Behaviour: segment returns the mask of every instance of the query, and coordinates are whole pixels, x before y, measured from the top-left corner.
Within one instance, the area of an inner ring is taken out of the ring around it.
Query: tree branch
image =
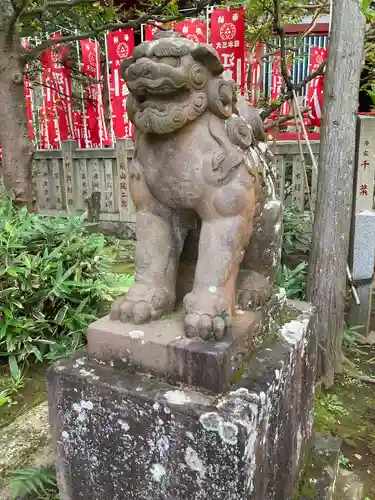
[[[28,0],[20,0],[20,3],[18,4],[14,1],[12,1],[12,4],[14,12],[9,22],[8,33],[9,40],[12,36],[14,27],[18,20],[20,16],[26,7],[27,3]]]
[[[310,26],[306,29],[301,38],[301,43],[300,41],[299,48],[300,48],[303,42],[303,39],[309,34],[310,34],[315,27],[319,19],[319,18],[323,13],[325,9],[330,4],[326,3],[325,3],[318,9],[315,12],[312,20]]]
[[[21,13],[21,17],[25,17],[32,16],[42,15],[48,12],[52,9],[66,10],[76,6],[87,4],[93,4],[97,3],[97,0],[71,0],[63,1],[55,0],[57,1],[46,2],[42,6],[31,9],[24,10]]]
[[[307,4],[308,5],[300,4],[294,4],[289,9],[285,9],[288,11],[297,9],[310,11],[314,11],[318,9],[328,9],[329,7],[329,2],[324,2],[326,3],[311,4],[313,5]]]
[[[140,25],[149,23],[149,21],[154,22],[168,23],[184,19],[185,16],[179,15],[168,18],[162,18],[160,15],[171,0],[163,0],[165,1],[150,12],[142,15],[135,19],[129,19],[129,17],[125,17],[125,21],[121,23],[110,23],[97,27],[93,27],[91,31],[86,32],[82,34],[77,34],[64,36],[57,38],[52,38],[44,41],[37,46],[30,49],[25,49],[21,57],[24,62],[36,56],[48,48],[53,46],[95,37],[104,32],[130,28],[137,29]],[[193,14],[197,14],[212,3],[213,0],[201,0],[197,5]]]
[[[260,113],[262,120],[264,120],[277,109],[285,102],[289,100],[293,97],[293,91],[297,93],[298,92],[307,85],[307,84],[318,76],[323,74],[326,66],[326,60],[321,63],[318,69],[309,75],[303,80],[298,84],[292,86],[293,88],[283,95],[279,101],[272,104]]]
[[[64,97],[73,101],[80,102],[85,101],[85,99],[73,92],[71,93],[73,94],[67,94],[55,88],[57,87],[50,85],[49,85],[45,83],[34,81],[36,82],[31,82],[30,87],[32,89],[34,89],[38,87],[43,88],[50,89],[56,93],[57,97]]]
[[[290,91],[292,87],[291,77],[289,74],[287,62],[287,53],[285,39],[285,30],[282,24],[281,19],[280,4],[280,0],[274,0],[274,11],[275,27],[278,34],[280,38],[280,65],[281,73],[283,77],[287,90]]]
[[[281,45],[274,44],[269,42],[265,42],[265,45],[268,45],[266,46],[274,49],[278,49],[276,50],[279,51],[281,47],[279,46]],[[285,47],[287,51],[298,52],[298,48],[290,46],[287,46]]]
[[[279,53],[280,51],[280,49],[277,49],[271,52],[265,53],[267,54],[262,55],[256,59],[259,63],[260,61],[264,61],[270,57],[271,57]]]
[[[264,127],[266,131],[276,127],[293,119],[294,119],[294,115],[288,115],[280,118],[279,119],[266,124]],[[303,114],[311,110],[311,108],[307,107],[305,107],[301,109],[301,113]]]

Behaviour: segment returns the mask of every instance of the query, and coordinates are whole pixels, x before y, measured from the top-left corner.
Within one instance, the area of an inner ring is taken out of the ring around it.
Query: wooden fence
[[[52,215],[81,214],[87,209],[86,200],[93,192],[101,192],[100,220],[112,222],[135,222],[135,211],[129,194],[127,161],[131,161],[133,151],[131,141],[123,140],[117,140],[115,148],[93,149],[78,149],[76,141],[67,141],[63,143],[61,150],[37,150],[35,163],[37,182],[38,203],[41,213]],[[279,198],[286,204],[295,204],[301,212],[308,209],[308,202],[304,170],[297,143],[293,142],[282,142],[269,145],[274,153],[277,170],[279,177],[276,189]],[[309,183],[312,189],[312,201],[314,206],[316,197],[316,176],[311,168],[311,160],[304,145],[305,158]],[[319,142],[312,142],[312,150],[316,156],[318,152]]]
[[[91,149],[79,149],[76,141],[66,141],[62,143],[62,149],[56,150],[38,150],[36,154],[35,168],[37,183],[37,193],[38,205],[41,213],[51,215],[81,214],[87,209],[86,200],[93,192],[101,192],[100,221],[121,222],[134,221],[135,211],[128,191],[128,161],[132,156],[133,151],[131,141],[123,140],[117,140],[115,148]]]

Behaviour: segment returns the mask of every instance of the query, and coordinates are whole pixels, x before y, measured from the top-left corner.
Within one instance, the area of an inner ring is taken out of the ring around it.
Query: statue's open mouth
[[[183,105],[185,102],[187,105],[190,100],[190,92],[186,90],[174,90],[176,91],[166,93],[154,94],[147,93],[143,94],[139,94],[136,96],[137,106],[138,110],[142,112],[146,109],[153,109],[157,110],[161,112],[166,112],[167,108],[176,105]]]
[[[166,111],[168,104],[169,103],[158,100],[152,99],[150,97],[144,98],[139,98],[138,103],[138,110],[142,112],[147,109],[154,109],[162,112]]]

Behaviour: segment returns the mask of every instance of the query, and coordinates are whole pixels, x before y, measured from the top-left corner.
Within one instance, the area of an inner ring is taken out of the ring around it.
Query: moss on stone
[[[330,434],[342,439],[342,454],[348,459],[350,468],[361,480],[365,485],[365,496],[371,499],[375,498],[375,406],[374,387],[370,384],[364,384],[356,380],[342,376],[336,378],[336,384],[327,392],[318,392],[316,396],[315,417],[315,430],[323,434]]]

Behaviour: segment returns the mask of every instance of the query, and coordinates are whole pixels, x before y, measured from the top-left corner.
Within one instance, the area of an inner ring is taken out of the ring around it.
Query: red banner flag
[[[244,11],[241,7],[234,9],[215,9],[212,14],[211,19],[211,43],[218,53],[225,70],[231,70],[232,78],[243,90],[245,81],[244,70],[245,46],[245,28]]]
[[[39,141],[39,145],[40,149],[48,149],[48,140],[46,127],[46,123],[44,107],[43,107],[39,109],[39,135],[40,133]]]
[[[112,118],[114,134],[116,138],[133,138],[133,128],[128,118],[126,111],[126,100],[129,92],[125,83],[120,74],[120,65],[122,60],[132,55],[134,48],[134,33],[132,29],[128,29],[109,33],[107,41],[108,49],[108,57],[111,64],[110,81],[110,94],[112,110]]]
[[[86,148],[85,132],[84,127],[84,122],[82,113],[78,111],[73,111],[72,114],[74,133],[75,140],[79,143],[78,144],[79,148],[83,149]]]
[[[150,41],[154,40],[155,36],[155,34],[159,32],[158,28],[156,26],[150,25],[145,25],[144,28],[144,41]]]
[[[319,47],[311,47],[310,50],[309,75],[310,74],[317,70],[323,62],[327,57],[327,49]],[[307,94],[309,100],[314,93],[315,88],[318,84],[318,77],[309,82]]]
[[[26,65],[25,70],[26,68],[26,73],[24,77],[24,90],[26,107],[26,111],[29,131],[30,139],[34,142],[35,136],[33,127],[32,104],[32,99],[31,88],[29,79],[27,75],[27,70],[29,69],[29,65]],[[29,44],[28,40],[23,39],[22,44],[25,49],[29,49]]]
[[[248,74],[250,66],[250,62],[251,56],[250,58],[249,50],[245,49],[244,60],[244,87],[245,88],[241,89],[241,94],[246,96],[249,97],[251,88],[249,90],[248,85]],[[252,87],[252,82],[250,82],[250,87]]]
[[[98,41],[81,40],[82,63],[82,72],[95,82],[89,82],[86,94],[86,116],[84,117],[83,126],[86,130],[87,138],[87,147],[97,147],[110,146],[111,142],[109,136],[105,123],[104,114],[104,109],[102,95],[102,84],[96,82],[101,82],[100,51],[100,47]]]
[[[74,138],[72,116],[72,89],[71,72],[68,58],[70,49],[66,46],[56,45],[45,50],[41,58],[43,69],[43,73],[42,77],[44,88],[44,106],[45,116],[48,123],[49,129],[48,139],[50,147],[54,148],[59,147],[59,142]],[[58,134],[53,135],[54,126],[50,125],[49,121],[53,115],[58,117]],[[54,39],[60,37],[60,35],[54,35]],[[55,113],[51,112],[54,108]]]
[[[56,106],[56,94],[54,90],[54,83],[50,69],[45,68],[42,74],[43,93],[44,93],[43,107],[40,111],[40,121],[42,130],[41,131],[41,149],[59,149],[61,145],[58,122]]]
[[[24,83],[25,93],[26,109],[28,125],[30,138],[33,142],[35,138],[35,136],[33,126],[32,104],[32,100],[31,89],[29,80],[27,76],[25,76]]]
[[[319,75],[309,83],[307,94],[307,100],[308,106],[312,108],[309,116],[311,120],[311,125],[318,127],[321,125],[321,119],[323,99],[324,79],[324,75]],[[310,54],[309,75],[320,67],[322,63],[327,57],[327,48],[313,47],[310,50]]]
[[[263,82],[260,81],[261,77],[261,68],[259,60],[263,52],[264,48],[262,44],[258,44],[256,47],[246,53],[245,58],[245,81],[247,87],[247,75],[249,70],[249,66],[251,63],[251,70],[250,89],[248,89],[248,93],[250,98],[253,105],[256,105],[258,101],[260,93],[263,89]]]
[[[194,19],[190,19],[176,23],[174,27],[174,31],[180,34],[181,36],[191,40],[197,43],[207,43],[207,27],[205,22]]]
[[[58,120],[55,106],[49,106],[44,103],[44,107],[40,109],[39,115],[40,127],[40,149],[56,149],[60,148],[60,143],[58,125]]]
[[[155,22],[155,25],[143,25],[144,32],[144,41],[151,41],[155,39],[155,35],[161,31],[157,26],[162,26],[166,29],[170,29],[169,30],[173,29],[173,24],[171,23],[166,23],[166,24]]]

